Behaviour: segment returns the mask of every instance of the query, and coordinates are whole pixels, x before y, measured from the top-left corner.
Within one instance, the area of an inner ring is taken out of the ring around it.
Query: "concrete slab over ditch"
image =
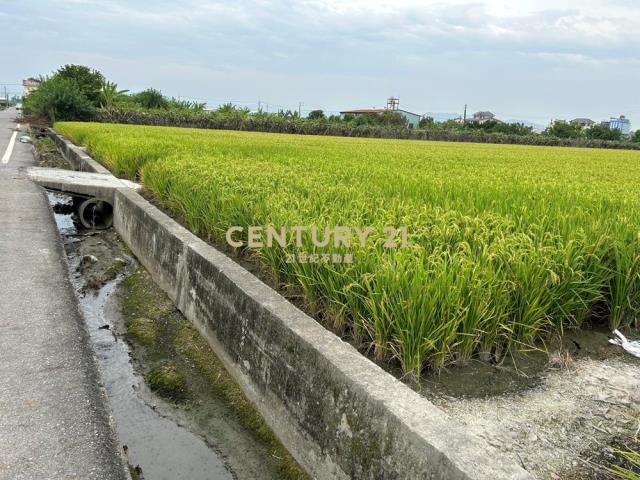
[[[90,172],[81,172],[61,170],[56,168],[47,168],[33,167],[29,169],[29,178],[35,182],[49,190],[64,193],[70,193],[93,197],[113,203],[115,190],[122,187],[137,190],[141,188],[139,184],[127,180],[119,179],[110,174]]]
[[[182,227],[129,188],[116,188],[114,192],[114,225],[129,247],[178,307],[203,333],[247,395],[257,406],[269,424],[298,461],[318,479],[368,478],[445,479],[532,479],[525,470],[448,417],[431,403],[367,359],[352,347],[328,331],[242,267]],[[95,162],[85,153],[54,133],[54,139],[69,160],[84,170],[93,170]]]

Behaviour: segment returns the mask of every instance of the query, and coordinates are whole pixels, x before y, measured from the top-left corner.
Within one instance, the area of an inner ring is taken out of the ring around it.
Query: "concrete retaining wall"
[[[110,174],[110,171],[93,159],[81,148],[75,145],[62,136],[56,133],[53,129],[49,129],[49,135],[65,158],[76,170],[81,171]]]
[[[339,339],[236,263],[182,227],[132,190],[120,187],[115,193],[115,228],[141,262],[189,320],[204,334],[236,380],[295,458],[317,479],[487,479],[530,479],[529,474],[472,434],[455,423],[431,403],[370,361],[348,344]],[[85,154],[67,147],[65,155],[80,156]]]

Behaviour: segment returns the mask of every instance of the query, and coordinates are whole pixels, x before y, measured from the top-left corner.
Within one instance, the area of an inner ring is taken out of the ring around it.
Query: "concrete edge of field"
[[[533,479],[529,473],[453,420],[422,396],[370,361],[350,345],[323,327],[245,269],[190,232],[129,188],[117,188],[114,194],[114,226],[131,250],[182,312],[204,335],[243,390],[294,457],[317,479],[365,478],[370,479],[435,479],[458,480]],[[78,170],[110,174],[83,150],[51,130],[52,137],[64,155]]]

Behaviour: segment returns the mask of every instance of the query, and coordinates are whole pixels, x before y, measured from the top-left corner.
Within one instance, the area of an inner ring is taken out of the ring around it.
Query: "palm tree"
[[[118,90],[116,83],[105,80],[103,83],[100,91],[101,107],[108,110],[112,109],[118,102],[122,100],[128,91],[129,90]]]

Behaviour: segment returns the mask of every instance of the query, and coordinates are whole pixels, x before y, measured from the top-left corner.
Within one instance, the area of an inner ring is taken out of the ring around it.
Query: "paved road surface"
[[[69,279],[60,239],[42,190],[25,177],[24,168],[34,164],[29,145],[20,143],[14,134],[16,110],[0,110],[0,480],[83,479],[109,480],[126,478],[111,425],[97,370],[86,332]],[[16,141],[9,156],[13,137]]]

